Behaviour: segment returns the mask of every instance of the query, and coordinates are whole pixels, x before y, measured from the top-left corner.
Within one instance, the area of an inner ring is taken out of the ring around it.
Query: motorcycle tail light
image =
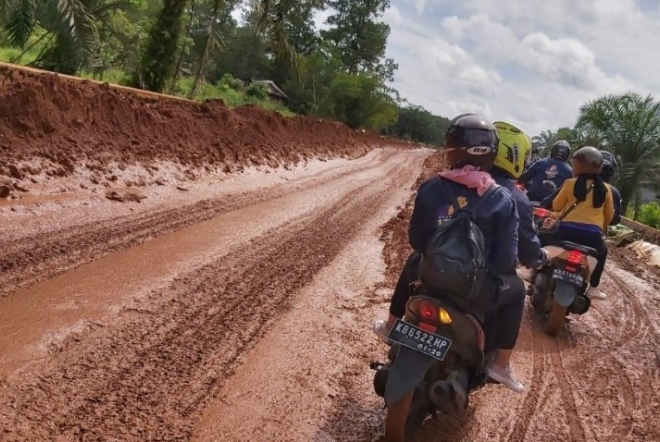
[[[541,218],[548,217],[551,213],[550,211],[544,208],[540,208],[538,207],[534,209],[534,215]]]
[[[568,262],[576,265],[580,265],[582,264],[584,259],[584,255],[581,252],[577,251],[571,251],[568,255],[567,260]]]
[[[410,302],[409,308],[419,319],[433,323],[439,323],[447,325],[452,323],[452,318],[449,312],[444,308],[438,306],[432,302],[424,299],[415,299]]]

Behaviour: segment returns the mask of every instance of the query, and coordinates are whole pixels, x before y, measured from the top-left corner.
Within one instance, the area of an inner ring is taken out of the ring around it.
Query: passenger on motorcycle
[[[544,181],[552,181],[559,189],[565,180],[573,177],[573,172],[567,161],[570,154],[570,145],[565,141],[561,140],[556,142],[551,148],[550,157],[538,161],[531,165],[531,167],[523,173],[519,180],[528,190],[527,195],[531,201],[539,202],[551,195],[552,191],[544,187]]]
[[[572,161],[575,177],[565,181],[562,187],[552,202],[552,209],[560,218],[564,213],[568,213],[562,221],[556,234],[552,235],[554,241],[568,241],[594,248],[598,253],[598,264],[592,274],[587,295],[593,299],[606,299],[607,295],[600,291],[599,286],[607,255],[607,247],[603,236],[614,217],[614,208],[613,193],[610,186],[602,179],[603,156],[599,150],[593,147],[587,146],[575,152]],[[556,219],[549,218],[546,222],[546,227]],[[569,211],[575,204],[574,210]]]
[[[391,301],[389,319],[374,322],[374,330],[383,342],[388,342],[388,334],[397,319],[404,316],[407,302],[412,295],[410,285],[418,279],[418,271],[421,257],[437,226],[453,215],[452,197],[444,186],[449,185],[462,208],[476,205],[482,196],[495,182],[488,172],[491,168],[496,154],[498,139],[494,126],[483,118],[472,114],[465,114],[455,118],[447,131],[445,147],[446,161],[452,170],[441,172],[421,185],[416,198],[409,231],[409,240],[414,251],[408,259],[402,271]],[[475,222],[483,234],[488,273],[477,302],[469,307],[471,312],[484,326],[486,315],[497,314],[497,327],[492,332],[497,347],[494,360],[488,364],[487,370],[491,378],[519,392],[525,388],[513,376],[510,366],[510,359],[515,346],[522,318],[524,296],[506,296],[496,297],[496,292],[502,289],[504,284],[498,275],[511,275],[515,272],[518,242],[518,230],[519,220],[514,199],[506,188],[500,187],[494,191],[475,213]]]
[[[603,164],[602,171],[600,175],[606,183],[610,183],[619,168],[618,163],[614,155],[606,151],[601,151],[603,158]],[[614,216],[610,225],[616,225],[621,222],[622,200],[620,193],[616,187],[610,184],[610,189],[611,187],[614,206]],[[552,210],[552,202],[561,189],[557,189],[554,193],[542,201],[542,206],[548,210]]]

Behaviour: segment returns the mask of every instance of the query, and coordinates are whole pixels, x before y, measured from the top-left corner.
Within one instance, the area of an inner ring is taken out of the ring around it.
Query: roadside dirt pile
[[[88,81],[78,81],[50,74],[10,69],[3,65],[0,69],[0,175],[17,180],[41,174],[58,177],[67,177],[82,169],[101,176],[117,168],[122,170],[131,165],[149,166],[161,162],[173,162],[194,180],[195,170],[234,172],[248,166],[286,166],[308,158],[353,157],[361,156],[374,146],[404,144],[384,139],[374,133],[355,131],[339,123],[303,117],[289,118],[252,106],[231,110],[220,100],[199,103],[149,96]]]

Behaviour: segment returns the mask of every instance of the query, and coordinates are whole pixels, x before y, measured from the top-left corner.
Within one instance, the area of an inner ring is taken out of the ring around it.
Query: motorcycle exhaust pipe
[[[468,381],[468,375],[467,371],[463,369],[453,370],[445,380],[436,381],[431,387],[430,392],[430,399],[436,407],[446,414],[461,415],[467,410],[469,403],[467,387]]]

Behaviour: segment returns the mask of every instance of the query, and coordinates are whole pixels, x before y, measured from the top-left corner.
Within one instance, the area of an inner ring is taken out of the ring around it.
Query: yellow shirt
[[[604,205],[599,208],[593,207],[593,189],[588,193],[586,200],[579,203],[562,221],[594,225],[605,231],[614,217],[614,206],[611,188],[609,184],[605,184],[607,190]],[[578,178],[573,178],[565,180],[559,192],[553,202],[553,211],[557,217],[565,212],[577,201],[574,195],[574,187]],[[587,188],[594,182],[588,179]]]

